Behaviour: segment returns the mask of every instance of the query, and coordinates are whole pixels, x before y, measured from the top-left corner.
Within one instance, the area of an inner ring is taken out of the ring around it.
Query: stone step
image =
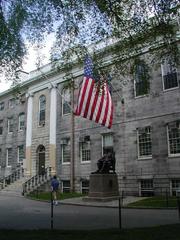
[[[27,179],[28,178],[24,177],[20,179],[19,179],[16,181],[8,185],[3,189],[0,191],[1,192],[5,193],[6,192],[15,192],[22,193],[23,188],[22,186],[25,181],[27,181]]]

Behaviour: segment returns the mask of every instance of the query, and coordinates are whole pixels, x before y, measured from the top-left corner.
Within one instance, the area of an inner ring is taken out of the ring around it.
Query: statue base
[[[103,174],[99,173],[99,174],[94,173],[90,175],[90,181],[89,192],[88,197],[84,198],[85,201],[111,201],[117,199],[119,195],[118,182],[117,174],[115,173]]]

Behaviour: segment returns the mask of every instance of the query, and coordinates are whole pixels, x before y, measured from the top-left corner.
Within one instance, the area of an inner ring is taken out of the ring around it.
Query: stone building
[[[72,100],[74,94],[74,105],[76,104],[80,83],[83,77],[83,68],[75,66],[72,72],[74,80],[74,91],[68,89],[64,78],[65,74],[63,69],[57,72],[50,63],[39,70],[29,73],[28,80],[23,82],[21,99],[14,99],[12,89],[0,94],[0,152],[1,176],[6,175],[15,169],[21,163],[25,169],[28,177],[43,173],[46,168],[51,167],[52,174],[57,174],[61,181],[62,189],[65,192],[72,190],[79,192],[87,192],[89,184],[89,174],[97,169],[96,163],[103,153],[114,150],[116,155],[116,171],[119,182],[119,190],[128,195],[143,195],[164,194],[168,191],[172,196],[180,186],[180,81],[179,66],[175,67],[167,62],[160,63],[156,67],[151,65],[149,72],[150,78],[143,78],[145,64],[141,61],[137,64],[131,79],[122,86],[122,80],[112,78],[112,97],[115,108],[113,126],[109,129],[86,119],[73,116],[69,103],[73,107]],[[74,134],[72,134],[72,123],[74,123]]]

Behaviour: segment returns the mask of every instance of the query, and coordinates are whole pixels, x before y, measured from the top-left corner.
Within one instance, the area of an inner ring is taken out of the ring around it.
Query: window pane
[[[22,145],[18,147],[18,161],[21,162],[22,162],[25,156],[24,151],[24,146]]]
[[[172,182],[172,195],[175,196],[176,196],[177,189],[178,191],[180,188],[180,179],[173,179]]]
[[[112,134],[105,134],[107,135],[103,135],[103,147],[109,147],[113,146],[113,139]]]
[[[68,193],[70,192],[70,181],[69,180],[66,180],[62,181],[62,188],[63,192]]]
[[[169,144],[170,155],[171,154],[180,154],[180,121],[176,121],[171,123],[169,123],[168,126]]]
[[[24,112],[23,114],[22,112],[19,116],[19,130],[24,130],[25,118]]]
[[[113,149],[113,136],[110,132],[110,134],[106,134],[102,136],[103,138],[103,152],[102,150],[103,154],[103,155],[108,153],[111,152],[111,154],[114,150]]]
[[[7,150],[6,163],[7,166],[11,166],[12,160],[12,148],[8,148]]]
[[[144,95],[148,93],[149,85],[147,69],[146,69],[144,64],[142,63],[143,64],[138,64],[135,69],[135,92],[136,96],[139,96]]]
[[[46,105],[46,98],[43,94],[41,97],[40,95],[39,102],[39,125],[45,124],[45,119]]]
[[[147,156],[151,156],[152,154],[152,146],[151,131],[151,127],[146,127],[144,128],[138,129],[138,137],[139,147],[138,145],[139,151],[139,157]]]
[[[140,183],[141,185],[141,196],[150,196],[154,195],[153,183],[153,179],[143,179],[143,181],[142,179]]]
[[[161,66],[162,73],[164,85],[164,89],[166,89],[164,90],[176,87],[178,87],[177,71],[175,66],[174,65],[171,61],[165,60],[163,64]]]
[[[81,155],[81,161],[90,161],[91,157],[90,156],[90,142],[82,142],[80,143]]]
[[[1,102],[0,105],[0,110],[1,112],[4,108],[4,102]]]
[[[65,114],[67,114],[71,112],[70,104],[71,106],[70,91],[67,89],[66,88],[63,92],[62,105],[62,112],[63,116]]]
[[[65,163],[69,163],[71,159],[70,143],[70,139],[65,139],[63,140],[62,138],[62,142],[64,143],[61,144],[62,156],[62,162]]]
[[[89,181],[87,180],[82,180],[81,185],[81,193],[86,194],[88,194],[89,190]]]
[[[11,119],[8,119],[8,133],[14,132],[13,131],[13,118],[9,118]]]
[[[13,108],[15,105],[15,99],[13,98],[11,99],[9,99],[8,106],[9,104],[9,108]]]
[[[3,133],[3,120],[0,120],[0,135],[4,134]]]
[[[0,148],[0,167],[2,167],[2,150]]]

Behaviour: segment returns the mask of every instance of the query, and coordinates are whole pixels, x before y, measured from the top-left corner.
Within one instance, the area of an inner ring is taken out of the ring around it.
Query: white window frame
[[[64,188],[65,188],[69,190],[68,192],[70,192],[70,180],[64,180],[60,181],[62,182],[62,191],[64,194]],[[69,182],[69,187],[64,187],[64,182]]]
[[[70,89],[63,89],[62,94],[63,98],[62,96],[62,116],[65,116],[71,114],[71,107],[70,109],[71,103],[71,96]],[[69,112],[65,113],[64,112],[64,104],[68,104],[69,108]],[[69,99],[67,99],[68,96]]]
[[[2,149],[0,147],[0,168],[1,170],[2,158]]]
[[[0,111],[3,111],[4,109],[4,104],[5,106],[4,102],[0,102]]]
[[[10,130],[10,125],[11,127],[10,122],[11,121],[13,121],[13,118],[8,118],[8,134],[12,134],[13,133],[13,129],[11,132]]]
[[[9,98],[8,104],[9,109],[10,108],[14,108],[15,104],[15,98],[11,98],[10,100]]]
[[[12,152],[12,148],[7,148],[6,151],[6,167],[10,168],[12,166],[10,165],[9,164],[9,150],[11,149]]]
[[[169,135],[169,126],[167,125],[166,129],[167,133],[167,137],[168,147],[168,157],[179,157],[180,155],[180,153],[178,153],[174,154],[170,153],[170,145],[169,140],[170,142]]]
[[[39,104],[38,119],[38,126],[40,127],[45,126],[46,118],[46,96],[45,95],[41,95],[39,98]],[[45,107],[44,110],[43,108],[45,117],[44,121],[40,121],[40,117],[42,109],[41,111],[41,100],[40,102],[41,97],[44,97],[45,99],[45,105],[44,103]]]
[[[22,159],[22,161],[20,161],[20,147],[22,147],[24,152],[24,145],[20,145],[18,146],[17,157],[18,157],[17,162],[23,164],[23,160],[24,158]],[[24,153],[25,154],[25,153]],[[25,156],[24,157],[25,157]]]
[[[147,93],[140,95],[137,96],[136,85],[136,81],[137,83],[136,78],[134,75],[134,92],[135,98],[139,98],[144,97],[149,95],[149,90]],[[141,63],[137,64],[140,65],[140,64]],[[143,65],[142,63],[141,65]],[[150,84],[150,83],[149,82],[149,84]]]
[[[84,142],[80,142],[80,157],[81,163],[90,163],[91,161],[91,152],[90,141],[82,141]],[[90,159],[88,160],[83,160],[83,148],[82,150],[83,144],[88,144],[89,148],[84,150],[85,151],[89,151]]]
[[[179,190],[180,188],[180,187],[174,188],[173,187],[173,181],[178,181],[180,184],[180,178],[175,178],[170,180],[172,181],[169,183],[171,183],[170,188],[171,192],[171,196],[177,196],[175,195],[177,194],[173,195],[173,192]]]
[[[82,184],[83,186],[83,182],[87,182],[90,183],[89,180],[81,180],[81,192],[83,195],[83,189],[87,190],[88,193],[89,191],[89,186],[87,187],[83,187]]]
[[[114,141],[113,134],[111,131],[110,133],[106,133],[102,134],[102,157],[104,153],[103,148],[104,150],[104,137],[109,135],[110,136],[112,137],[112,148],[114,152],[114,143],[113,145]],[[111,147],[111,146],[110,145],[110,147]]]
[[[173,68],[176,70],[177,78],[177,86],[175,87],[170,88],[166,89],[165,90],[164,78],[165,74],[164,73],[164,67],[162,67],[166,64],[168,64],[166,59],[163,64],[162,62],[161,65],[161,72],[162,80],[163,90],[164,92],[174,90],[179,88],[178,74],[177,67]]]
[[[3,119],[1,119],[0,122],[0,128],[2,128],[2,134],[0,134],[1,137],[3,134]]]
[[[139,195],[142,196],[143,196],[142,192],[144,191],[145,192],[153,193],[152,196],[154,193],[154,182],[152,178],[147,178],[149,179],[140,179],[139,184],[139,191],[140,189]],[[142,189],[142,181],[152,181],[152,188],[146,188]]]
[[[65,146],[69,146],[70,144],[70,139],[69,138],[65,138],[61,141],[65,140],[68,142],[65,144],[61,144],[61,153],[62,165],[70,165],[71,161],[71,158],[70,161],[67,162],[66,160],[64,163],[64,148]],[[71,147],[69,151],[70,151],[70,157],[71,155]]]
[[[19,116],[18,121],[19,119],[18,124],[18,131],[24,131],[25,127],[25,114],[24,113],[20,113]],[[22,128],[20,123],[24,122],[22,123],[24,123],[23,128]],[[24,121],[21,120],[21,118],[23,115]]]
[[[138,128],[136,132],[137,132],[137,146],[138,156],[138,160],[148,159],[152,159],[152,130],[151,133],[151,155],[140,155],[140,148],[139,143],[140,145],[139,138],[139,132],[140,128]],[[141,128],[145,128],[150,127],[151,131],[152,129],[152,127],[150,126],[146,126]]]

